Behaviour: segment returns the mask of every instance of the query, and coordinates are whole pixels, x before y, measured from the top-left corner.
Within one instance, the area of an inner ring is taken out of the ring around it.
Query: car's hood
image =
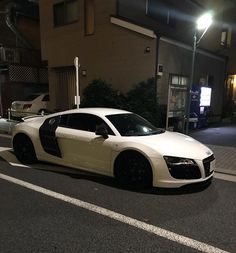
[[[157,150],[161,155],[165,155],[182,157],[196,159],[203,159],[213,154],[213,152],[207,147],[201,143],[189,136],[180,133],[174,132],[165,131],[165,132],[160,134],[141,137],[139,139],[142,143],[147,145],[153,149]]]

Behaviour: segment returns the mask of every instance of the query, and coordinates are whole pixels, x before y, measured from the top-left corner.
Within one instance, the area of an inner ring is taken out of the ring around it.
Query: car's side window
[[[60,116],[57,116],[55,117],[48,118],[47,121],[46,119],[42,126],[44,127],[41,127],[41,130],[46,130],[48,132],[54,132],[55,134],[56,129],[58,126],[60,122]]]
[[[68,114],[63,114],[62,116],[61,114],[60,123],[59,125],[62,127],[67,127],[67,124]]]
[[[101,125],[104,125],[107,129],[109,135],[114,135],[113,131],[110,128],[106,123],[105,121],[104,121],[99,117],[95,115],[84,113],[72,113],[74,114],[62,115],[60,124],[62,127],[66,127],[70,128],[75,129],[92,132],[95,132],[97,127]]]
[[[56,135],[55,133],[60,121],[60,116],[55,116],[57,117],[52,117],[45,120],[43,124],[41,126],[39,130],[39,134],[41,143],[44,150],[48,153],[56,156],[61,157],[61,154],[60,149],[57,142]]]

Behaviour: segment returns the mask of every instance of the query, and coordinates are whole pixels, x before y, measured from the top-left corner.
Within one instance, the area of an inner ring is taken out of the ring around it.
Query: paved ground
[[[17,163],[13,153],[6,151],[2,148],[0,163],[0,204],[0,252],[8,253],[49,252],[53,253],[68,252],[136,252],[179,252],[183,253],[206,252],[235,252],[236,216],[235,197],[236,193],[235,182],[228,179],[220,180],[216,176],[212,183],[206,187],[179,189],[152,189],[145,191],[130,191],[119,187],[112,178],[87,174],[80,171],[65,170],[59,166],[40,163],[30,167]],[[194,131],[189,134],[214,149],[217,160],[217,171],[222,165],[222,168],[234,171],[236,166],[231,165],[236,161],[236,144],[233,139],[236,132],[236,127],[231,125],[226,127],[222,126]],[[0,147],[10,147],[10,135],[0,134]],[[215,174],[225,175],[220,172]]]
[[[217,171],[226,173],[236,175],[236,124],[218,124],[218,125],[210,127],[203,129],[192,131],[190,134],[192,137],[207,145],[214,151],[216,159],[216,163]]]
[[[208,144],[216,146],[220,146],[235,147],[236,149],[236,125],[235,123],[233,124],[220,124],[203,129],[191,131],[189,134],[198,140],[206,144]]]
[[[216,159],[216,172],[222,172],[227,173],[232,175],[236,175],[236,123],[232,124],[220,124],[203,129],[195,130],[191,131],[189,135],[210,147],[214,151]],[[16,121],[9,121],[0,117],[0,133],[11,134],[11,130],[13,125],[17,123]],[[0,146],[2,146],[1,144],[0,142]]]

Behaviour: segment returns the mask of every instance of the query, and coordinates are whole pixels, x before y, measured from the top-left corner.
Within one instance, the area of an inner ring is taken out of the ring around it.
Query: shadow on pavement
[[[99,175],[94,173],[86,172],[81,170],[73,169],[61,166],[51,164],[42,162],[41,164],[41,162],[36,165],[32,167],[33,169],[46,171],[71,177],[72,178],[92,181],[97,183],[100,184],[114,188],[135,192],[147,194],[160,195],[176,195],[191,194],[203,191],[210,186],[212,178],[205,182],[188,185],[184,186],[180,188],[163,188],[153,187],[146,189],[134,189],[131,187],[125,187],[121,185],[119,185],[115,178],[112,178],[107,176]],[[40,164],[41,168],[38,168]],[[50,168],[47,167],[50,166]]]

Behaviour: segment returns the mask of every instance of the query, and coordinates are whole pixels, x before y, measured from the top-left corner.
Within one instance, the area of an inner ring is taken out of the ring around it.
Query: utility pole
[[[79,87],[79,71],[80,65],[78,57],[75,57],[74,59],[74,63],[76,70],[76,101],[77,109],[79,109],[80,102]]]

